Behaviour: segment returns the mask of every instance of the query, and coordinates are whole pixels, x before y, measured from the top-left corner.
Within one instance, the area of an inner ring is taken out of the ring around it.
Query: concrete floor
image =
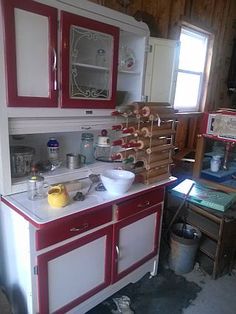
[[[211,279],[211,277],[200,270],[196,263],[194,270],[188,274],[182,275],[189,281],[194,282],[203,289],[197,294],[197,296],[187,308],[183,310],[182,314],[236,314],[236,270],[234,269],[231,275],[225,275],[221,277],[216,280]]]

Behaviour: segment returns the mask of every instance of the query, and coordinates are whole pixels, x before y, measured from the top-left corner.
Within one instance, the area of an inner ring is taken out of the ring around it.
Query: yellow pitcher
[[[51,187],[48,192],[48,202],[52,208],[60,208],[66,206],[69,202],[69,196],[65,187],[63,184],[59,184],[55,186],[53,186]]]

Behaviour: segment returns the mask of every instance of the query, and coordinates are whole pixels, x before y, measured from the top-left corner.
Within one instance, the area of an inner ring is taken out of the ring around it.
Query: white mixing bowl
[[[129,171],[116,169],[108,169],[103,172],[100,177],[101,177],[102,182],[106,189],[110,194],[117,195],[122,195],[129,190],[135,178],[135,174]]]

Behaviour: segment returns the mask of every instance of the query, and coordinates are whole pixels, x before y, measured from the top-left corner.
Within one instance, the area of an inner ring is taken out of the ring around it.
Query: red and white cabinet
[[[27,107],[38,108],[42,107],[107,109],[113,109],[120,100],[116,98],[116,91],[126,94],[126,101],[140,101],[143,94],[143,78],[145,70],[146,48],[146,43],[149,32],[147,26],[143,23],[139,23],[132,18],[124,15],[112,16],[113,11],[103,7],[84,1],[80,3],[74,0],[58,2],[60,1],[28,0],[1,0],[4,24],[4,42],[1,47],[5,50],[5,59],[7,79],[6,85],[7,93],[6,106],[11,107]],[[121,63],[126,65],[131,58],[132,66],[120,67]],[[122,51],[125,47],[126,54]]]
[[[56,220],[39,229],[35,227],[18,213],[14,209],[5,198],[2,198],[1,214],[3,223],[4,238],[3,242],[7,244],[2,247],[6,271],[5,285],[12,301],[16,302],[12,296],[13,287],[16,283],[24,301],[27,300],[27,313],[84,313],[131,282],[135,282],[148,272],[155,274],[158,262],[160,236],[164,190],[164,186],[143,192],[138,195],[134,195],[123,201],[116,202],[112,205],[105,205],[66,217],[58,221]],[[15,259],[11,259],[8,253],[16,246],[21,253]],[[24,269],[24,278],[15,269]],[[29,247],[25,247],[25,243],[31,243]],[[11,222],[17,221],[17,225]],[[26,269],[24,265],[29,265]]]
[[[114,108],[117,77],[118,51],[119,28],[80,16],[65,12],[61,12],[62,32],[61,48],[62,54],[62,80],[61,84],[62,90],[62,107],[77,108],[81,107],[90,108]]]
[[[7,105],[10,107],[56,107],[58,98],[57,83],[57,69],[58,63],[57,40],[57,9],[37,2],[28,0],[17,1],[17,0],[1,0],[4,21],[5,41],[5,54],[7,81]]]

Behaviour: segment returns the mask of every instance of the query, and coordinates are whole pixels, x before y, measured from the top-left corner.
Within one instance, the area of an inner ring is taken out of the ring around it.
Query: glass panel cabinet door
[[[95,21],[68,13],[62,12],[62,35],[63,39],[62,54],[62,107],[82,108],[113,108],[115,105],[115,99],[114,97],[116,85],[118,48],[118,36],[119,32],[118,28]]]

